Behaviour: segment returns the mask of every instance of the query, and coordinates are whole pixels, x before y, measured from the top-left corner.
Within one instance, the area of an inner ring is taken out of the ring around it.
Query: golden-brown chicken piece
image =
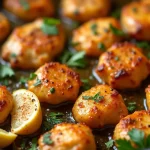
[[[38,141],[39,147],[40,150],[96,150],[96,146],[95,142],[94,137],[91,130],[88,126],[81,124],[80,124],[62,123],[61,124],[55,125],[55,127],[51,130],[47,132],[40,137]]]
[[[140,110],[142,111],[137,111],[132,114],[131,114],[120,120],[120,121],[116,126],[114,132],[114,137],[113,135],[114,140],[122,139],[126,139],[129,140],[130,138],[127,133],[132,129],[134,128],[144,131],[145,135],[146,136],[150,134],[150,130],[149,126],[150,122],[150,111]]]
[[[10,92],[9,92],[5,86],[0,86],[0,123],[4,122],[8,116],[11,110],[12,110],[13,104],[13,98]]]
[[[72,41],[74,48],[78,51],[85,51],[87,56],[95,56],[97,57],[114,43],[117,42],[119,42],[121,39],[122,38],[118,36],[113,33],[110,27],[110,25],[118,29],[120,29],[120,25],[118,21],[116,19],[112,18],[98,18],[100,19],[91,20],[84,24],[80,27],[75,30],[74,29]]]
[[[0,42],[4,40],[10,31],[10,24],[6,17],[1,13],[0,14]]]
[[[79,75],[76,72],[69,68],[65,65],[54,62],[50,62],[52,63],[48,63],[40,67],[35,73],[37,75],[36,78],[28,82],[28,89],[37,95],[37,96],[41,102],[46,102],[52,104],[58,104],[69,100],[71,101],[75,101],[78,95],[79,90],[81,83]]]
[[[5,9],[11,12],[20,18],[24,20],[31,21],[39,17],[46,17],[46,16],[48,17],[53,16],[54,12],[54,8],[53,4],[51,0],[35,0],[37,1],[33,0],[4,0],[4,1],[3,5]]]
[[[148,85],[148,86],[145,90],[146,94],[146,98],[148,109],[150,109],[150,85]]]
[[[140,40],[149,40],[150,42],[150,35],[148,31],[149,31],[150,27],[150,1],[148,0],[144,0],[142,1],[138,1],[132,2],[127,5],[123,7],[121,15],[121,23],[123,28],[125,32],[137,39]]]
[[[149,75],[150,69],[150,65],[147,58],[142,54],[141,49],[137,47],[133,44],[125,42],[126,43],[118,43],[109,48],[107,52],[104,53],[100,56],[98,65],[96,69],[96,72],[99,77],[105,82],[107,83],[114,88],[119,89],[128,89],[137,88],[145,78]]]
[[[63,29],[59,21],[60,20],[49,19],[51,18],[47,18],[43,19],[39,19],[31,23],[16,28],[10,36],[9,38],[4,44],[2,48],[2,58],[7,61],[9,61],[12,67],[15,68],[28,69],[37,68],[46,63],[47,62],[52,61],[63,49],[65,41],[65,34]],[[53,29],[47,32],[47,28]],[[49,22],[53,22],[52,26]],[[53,25],[53,24],[56,24],[57,25]]]
[[[99,17],[103,17],[107,15],[110,9],[110,5],[111,1],[109,0],[62,0],[61,4],[62,8],[62,15],[68,18],[82,22],[88,21],[88,20]]]
[[[76,101],[74,105],[72,110],[73,114],[74,117],[77,122],[84,123],[90,127],[93,128],[100,128],[106,125],[115,124],[117,124],[120,120],[122,118],[129,114],[128,113],[128,112],[121,95],[114,89],[107,85],[97,85],[89,90],[82,93]]]

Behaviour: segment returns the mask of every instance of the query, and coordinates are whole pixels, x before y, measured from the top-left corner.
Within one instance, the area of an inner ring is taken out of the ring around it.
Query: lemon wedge
[[[31,134],[35,132],[40,128],[42,121],[42,113],[39,100],[38,99],[36,95],[28,90],[24,89],[20,89],[13,92],[13,94],[14,105],[13,109],[11,113],[11,132],[17,134],[22,135],[26,135]]]
[[[2,129],[0,129],[0,148],[4,148],[8,146],[12,143],[14,143],[12,142],[16,139],[17,135],[10,132],[8,132]]]

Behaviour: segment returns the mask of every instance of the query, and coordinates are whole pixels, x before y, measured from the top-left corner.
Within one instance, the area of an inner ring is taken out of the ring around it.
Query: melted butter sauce
[[[145,95],[145,89],[150,82],[150,77],[143,82],[143,83],[140,88],[132,91],[119,91],[123,98],[127,106],[128,102],[136,102],[137,104],[137,110],[147,109]],[[75,123],[75,121],[73,118],[71,109],[72,111],[73,104],[71,103],[64,103],[59,105],[53,106],[48,104],[42,103],[41,106],[42,106],[43,116],[46,116],[47,113],[52,112],[62,112],[65,114],[66,122],[70,122]],[[89,63],[89,67],[85,69],[73,69],[76,71],[80,74],[81,79],[88,79],[92,86],[94,86],[102,82],[100,78],[95,74],[94,69],[98,61],[98,60],[87,58],[87,59]],[[114,126],[107,126],[100,130],[96,129],[93,130],[93,133],[95,136],[97,146],[97,150],[106,150],[106,148],[105,144],[108,140],[112,139],[113,134]],[[23,71],[15,70],[16,75],[14,79],[9,81],[10,82],[8,88],[11,91],[21,88],[27,88],[27,85],[21,85],[19,82],[20,77],[28,77],[31,72],[34,72],[34,70],[28,71]],[[14,149],[21,149],[20,145],[22,141],[26,141],[27,145],[25,149],[29,149],[29,148],[31,144],[31,138],[35,137],[39,137],[42,132],[41,129],[34,134],[27,136],[18,136],[17,140],[11,146],[7,148],[9,150]],[[13,28],[14,27],[20,25],[24,23],[11,14],[4,10],[2,10],[12,23]],[[66,33],[70,39],[71,32],[74,27],[73,26],[74,22],[71,21],[66,19],[63,19],[64,26],[66,29]],[[10,117],[2,124],[0,124],[0,127],[9,131],[10,129]],[[116,9],[117,5],[119,7],[130,1],[131,0],[114,0],[114,5]],[[57,2],[54,0],[57,8],[59,4],[59,1],[57,0]],[[1,59],[0,60],[1,65],[7,63],[5,62]],[[112,149],[116,149],[114,146]]]

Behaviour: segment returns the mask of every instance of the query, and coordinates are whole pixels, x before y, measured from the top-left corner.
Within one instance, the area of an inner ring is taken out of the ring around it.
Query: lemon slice
[[[14,105],[13,109],[11,113],[11,132],[14,133],[21,135],[26,135],[31,134],[35,132],[40,128],[42,121],[42,113],[39,100],[38,100],[37,96],[33,93],[25,89],[20,89],[18,90],[13,92],[13,95]]]
[[[0,148],[3,148],[8,146],[16,139],[17,135],[10,132],[8,132],[2,129],[0,129]]]

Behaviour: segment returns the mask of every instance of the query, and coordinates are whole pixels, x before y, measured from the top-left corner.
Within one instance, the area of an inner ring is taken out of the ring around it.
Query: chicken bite
[[[141,83],[144,79],[146,79],[149,74],[150,70],[150,65],[148,59],[142,54],[141,49],[137,47],[133,44],[125,42],[126,43],[119,43],[115,44],[107,50],[108,51],[104,53],[100,56],[98,66],[97,64],[96,70],[95,70],[97,74],[104,82],[109,84],[112,87],[118,89],[130,89],[139,87]]]
[[[7,89],[5,86],[0,86],[0,123],[3,123],[5,121],[9,114],[12,109],[13,105],[13,98],[11,94]]]
[[[108,18],[101,18],[89,21],[81,26],[75,30],[73,32],[72,44],[77,51],[85,51],[86,55],[91,56],[97,57],[113,44],[116,42],[118,42],[122,39],[120,36],[116,35],[112,32],[111,27],[112,26],[115,28],[121,30],[119,22],[114,18],[110,18],[112,17]]]
[[[74,105],[72,110],[73,114],[74,117],[77,122],[83,123],[87,125],[92,128],[101,128],[105,126],[106,125],[113,125],[117,124],[120,120],[122,118],[129,114],[128,113],[128,112],[121,95],[114,89],[107,85],[97,85],[89,90],[82,93],[76,101]]]
[[[150,111],[140,110],[142,111],[137,111],[132,114],[131,114],[120,120],[120,121],[116,126],[114,132],[113,138],[114,140],[123,139],[130,140],[130,138],[128,134],[128,133],[130,130],[135,128],[141,130],[145,133],[145,137],[146,136],[150,134],[150,130],[149,126],[150,122]]]
[[[128,34],[139,40],[146,40],[150,41],[150,35],[148,31],[149,31],[150,27],[150,1],[148,0],[142,0],[140,1],[135,1],[130,3],[123,7],[121,14],[121,23],[124,31]]]
[[[7,61],[9,61],[12,67],[14,68],[27,69],[31,69],[35,68],[35,69],[41,66],[47,62],[52,61],[58,54],[62,52],[64,46],[65,40],[65,34],[63,29],[59,20],[50,18],[46,18],[42,19],[39,19],[31,23],[23,25],[14,29],[13,33],[11,34],[9,38],[4,44],[2,47],[2,58]],[[50,28],[51,30],[48,29]]]
[[[33,0],[4,0],[3,4],[4,8],[20,18],[27,21],[31,21],[39,17],[50,17],[54,15],[54,7],[52,1],[53,0],[35,0],[37,1]]]
[[[79,89],[81,85],[79,74],[69,68],[65,65],[59,63],[53,62],[49,63],[47,63],[39,68],[35,73],[36,74],[36,78],[28,82],[28,89],[37,95],[37,96],[41,102],[46,102],[52,104],[59,104],[66,101],[75,101],[78,95]]]
[[[7,18],[1,13],[0,14],[0,42],[4,40],[10,31],[10,24]]]
[[[96,146],[93,134],[92,133],[92,132],[88,126],[81,124],[80,124],[62,123],[61,124],[55,125],[55,127],[51,130],[47,132],[40,137],[38,141],[39,147],[40,150],[96,150]]]
[[[101,17],[103,17],[107,15],[110,9],[110,5],[111,1],[109,0],[62,0],[61,4],[62,10],[62,15],[68,18],[70,18],[77,21],[84,22],[94,18]]]

